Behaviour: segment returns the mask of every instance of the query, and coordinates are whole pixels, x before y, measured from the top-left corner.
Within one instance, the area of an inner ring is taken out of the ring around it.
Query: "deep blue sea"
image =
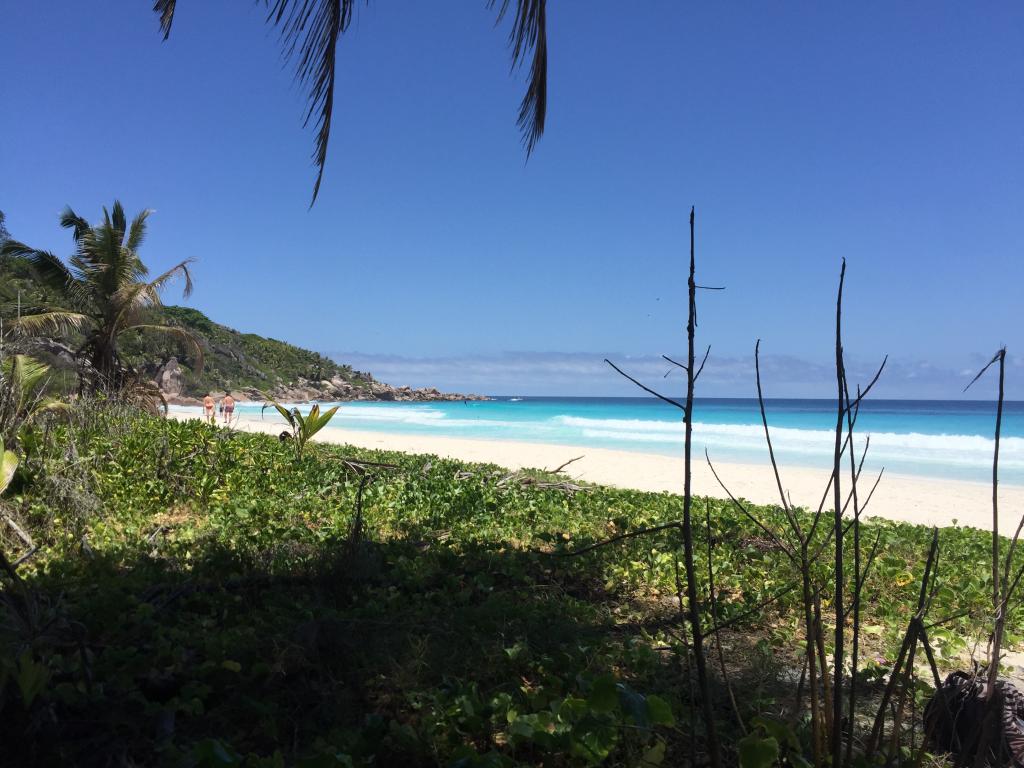
[[[680,455],[684,438],[681,411],[652,398],[582,398],[501,396],[489,401],[425,403],[343,403],[331,426],[354,430],[552,443]],[[885,466],[887,472],[984,481],[991,480],[995,402],[949,401],[867,400],[862,404],[856,428],[859,439],[870,434],[871,442],[865,472]],[[713,460],[752,463],[767,461],[767,452],[756,399],[697,399],[694,418],[695,456],[702,457],[706,446]],[[813,467],[830,467],[836,417],[834,401],[777,399],[766,401],[773,442],[779,463]],[[1004,403],[1000,460],[1000,482],[1024,485],[1024,402]],[[240,404],[240,413],[260,415],[260,404]],[[272,410],[267,410],[263,418],[281,420]]]

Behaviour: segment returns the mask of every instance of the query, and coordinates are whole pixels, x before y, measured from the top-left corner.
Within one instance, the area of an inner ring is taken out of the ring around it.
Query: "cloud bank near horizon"
[[[446,391],[499,395],[628,396],[645,394],[604,362],[605,357],[648,386],[668,394],[680,394],[685,388],[684,372],[658,356],[585,353],[512,352],[494,354],[421,357],[353,352],[331,353],[334,359],[373,374],[376,379],[399,386],[433,386]],[[990,358],[977,353],[957,368],[945,367],[923,361],[889,360],[874,393],[879,398],[936,399],[995,399],[995,381],[980,381],[965,394],[962,389]],[[765,354],[761,355],[761,375],[766,397],[822,398],[835,397],[835,367],[789,355]],[[699,383],[699,397],[756,397],[756,388],[753,358],[715,356],[713,349]],[[1007,399],[1024,399],[1024,357],[1007,356]],[[880,361],[847,360],[850,385],[865,385],[874,375]]]

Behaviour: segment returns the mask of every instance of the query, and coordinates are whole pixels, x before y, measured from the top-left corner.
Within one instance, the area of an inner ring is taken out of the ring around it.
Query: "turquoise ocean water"
[[[610,398],[504,397],[478,402],[402,403],[343,403],[331,426],[352,430],[565,444],[665,454],[681,454],[684,428],[678,409],[650,398]],[[865,472],[885,467],[887,472],[988,482],[991,478],[995,402],[945,401],[868,400],[861,408],[856,430],[859,436],[872,436]],[[695,453],[702,461],[705,446],[714,461],[754,463],[768,460],[756,399],[697,399],[694,422]],[[781,464],[826,468],[830,465],[836,416],[834,402],[823,400],[774,400],[766,401],[776,455]],[[1024,485],[1024,401],[1004,404],[1000,464],[1001,482]],[[240,413],[260,417],[259,404],[239,404]],[[282,421],[270,408],[262,416],[269,421]],[[304,412],[310,405],[298,405]]]

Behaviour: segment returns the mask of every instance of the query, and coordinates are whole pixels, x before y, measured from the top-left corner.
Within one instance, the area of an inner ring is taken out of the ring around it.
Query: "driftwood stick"
[[[573,463],[585,457],[584,455],[580,455],[565,462],[552,471],[551,469],[551,474],[557,474],[561,472],[564,468]]]
[[[4,516],[4,520],[25,544],[30,548],[34,547],[34,543],[32,539],[17,523],[13,518],[5,514]]]

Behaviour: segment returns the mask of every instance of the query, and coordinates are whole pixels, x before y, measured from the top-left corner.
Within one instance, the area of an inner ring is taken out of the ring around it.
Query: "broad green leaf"
[[[50,677],[49,669],[44,665],[36,662],[26,650],[19,659],[15,678],[23,699],[26,708],[30,707],[35,698],[44,690]]]
[[[608,674],[595,679],[592,685],[591,691],[587,700],[593,710],[597,712],[610,712],[616,709],[618,705],[618,691],[614,678]]]
[[[311,418],[309,427],[307,429],[307,437],[311,437],[323,428],[333,418],[339,407],[335,406],[321,414],[314,420]],[[310,417],[314,416],[311,412]]]
[[[763,738],[752,733],[739,741],[738,746],[740,768],[772,768],[777,762],[779,755],[779,744],[774,737]]]
[[[655,695],[649,695],[646,697],[647,709],[647,714],[651,723],[658,725],[672,726],[676,722],[670,705],[663,699]]]
[[[261,413],[269,407],[273,407],[285,420],[290,425],[294,428],[295,424],[293,413],[280,404],[266,393],[261,391],[260,394],[264,399],[265,403],[261,410]]]
[[[240,765],[242,758],[229,746],[216,739],[206,739],[195,744],[193,748],[193,756],[197,765],[206,768],[225,768]]]
[[[3,450],[0,454],[0,493],[3,493],[9,485],[18,465],[18,457],[13,451],[7,450]]]
[[[752,726],[762,728],[767,736],[774,738],[780,744],[786,744],[792,751],[799,751],[800,747],[799,739],[791,726],[781,721],[772,718],[761,716],[757,716],[751,719]]]
[[[658,766],[662,764],[665,756],[666,746],[666,742],[660,740],[647,750],[645,752],[642,758],[643,765],[649,765]]]

